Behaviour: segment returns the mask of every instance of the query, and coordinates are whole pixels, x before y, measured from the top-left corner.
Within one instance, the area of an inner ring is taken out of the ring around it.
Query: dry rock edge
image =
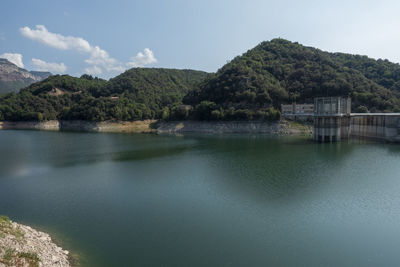
[[[0,260],[0,267],[7,266],[42,266],[63,267],[67,267],[71,266],[68,259],[69,257],[69,252],[61,248],[54,243],[49,235],[46,233],[38,231],[28,226],[22,225],[15,222],[9,221],[9,223],[6,230],[2,229],[0,237]],[[16,265],[15,260],[8,261],[4,260],[7,256],[7,251],[10,255],[12,250],[12,255],[37,255],[39,261],[35,264],[29,263],[29,260],[20,259]]]

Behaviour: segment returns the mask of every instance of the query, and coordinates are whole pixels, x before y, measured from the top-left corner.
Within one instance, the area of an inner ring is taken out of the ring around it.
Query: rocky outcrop
[[[53,74],[49,72],[37,71],[31,71],[29,72],[37,78],[35,79],[41,79],[38,81],[43,80],[52,75]]]
[[[60,267],[71,266],[68,259],[69,257],[69,252],[59,247],[53,242],[48,234],[35,230],[28,226],[23,225],[10,221],[6,216],[0,216],[0,267],[7,266],[43,266]]]
[[[35,121],[0,121],[0,130],[5,130],[9,129],[16,130],[42,130],[55,131],[59,131],[60,129],[60,122],[56,120],[52,120],[50,121],[45,121],[41,122]]]
[[[157,133],[206,133],[210,134],[231,133],[258,133],[284,135],[308,135],[312,134],[312,127],[308,125],[293,122],[283,121],[275,122],[230,121],[209,122],[195,121],[167,122],[158,124]]]
[[[45,121],[41,122],[33,121],[24,121],[14,122],[6,121],[0,122],[0,130],[29,130],[66,131],[81,131],[90,132],[131,133],[148,133],[156,131],[152,129],[152,125],[156,121],[151,120],[128,122],[130,121],[115,122],[111,121],[101,122],[79,121],[64,121],[52,120],[50,121]]]
[[[101,122],[79,121],[60,121],[54,120],[52,121],[36,122],[32,121],[24,122],[0,122],[0,129],[34,130],[63,131],[107,132],[112,133],[203,133],[213,134],[230,133],[258,133],[284,135],[312,135],[312,126],[307,124],[283,120],[278,122],[226,121],[213,122],[197,121],[158,122],[154,120],[136,121],[132,122],[126,121],[109,121]]]
[[[152,124],[156,122],[155,120],[145,120],[143,121],[111,121],[99,122],[77,121],[60,121],[60,130],[73,131],[99,132],[118,133],[144,133],[155,132],[152,128]]]
[[[20,68],[6,59],[0,58],[0,93],[15,92],[24,87],[28,86],[33,83],[40,81],[50,76],[52,74],[48,72],[42,72],[34,71],[30,72],[24,69]]]

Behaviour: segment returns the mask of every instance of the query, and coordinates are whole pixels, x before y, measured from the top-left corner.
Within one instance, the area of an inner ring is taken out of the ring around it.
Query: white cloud
[[[98,46],[92,46],[89,42],[84,39],[80,37],[66,36],[56,33],[49,32],[44,25],[36,25],[36,29],[32,29],[28,27],[19,28],[22,35],[30,39],[51,47],[62,50],[73,50],[89,54],[90,58],[84,61],[88,64],[98,67],[96,69],[97,74],[99,72],[99,68],[101,67],[108,71],[121,71],[122,65],[119,61],[109,56],[108,52],[102,49]]]
[[[64,73],[67,69],[67,68],[64,63],[54,63],[46,62],[42,60],[34,58],[32,60],[32,64],[35,66],[36,70],[43,71],[47,71],[57,73]]]
[[[85,60],[86,63],[92,65],[106,69],[107,72],[116,71],[123,71],[124,69],[119,61],[109,56],[108,52],[104,50],[97,46],[93,47],[90,54],[91,54],[89,59]]]
[[[85,53],[89,55],[89,58],[84,62],[92,66],[85,69],[85,72],[93,74],[100,74],[104,71],[109,72],[123,72],[128,67],[142,67],[149,64],[156,63],[157,61],[153,53],[150,49],[146,48],[143,53],[139,52],[135,57],[131,58],[131,61],[125,64],[122,63],[116,59],[111,57],[108,52],[102,49],[98,46],[93,46],[86,40],[80,37],[66,36],[56,33],[49,32],[44,25],[36,25],[35,30],[28,27],[19,28],[22,35],[30,39],[51,47],[62,50],[73,50]]]
[[[24,65],[22,59],[22,55],[17,53],[5,53],[1,55],[0,54],[0,58],[4,58],[21,68],[24,68]]]
[[[96,66],[92,66],[94,67],[87,68],[85,69],[85,73],[87,74],[94,75],[98,75],[102,74],[102,72],[101,68],[100,68]]]
[[[146,65],[152,64],[157,62],[157,60],[154,55],[154,54],[149,48],[145,48],[144,51],[144,53],[140,52],[134,57],[131,58],[131,61],[126,64],[129,67],[142,67]]]
[[[88,42],[82,38],[78,37],[66,36],[59,34],[49,32],[44,25],[36,25],[36,29],[31,29],[27,27],[20,28],[20,31],[23,36],[51,47],[63,50],[76,50],[84,52],[89,52],[93,49]]]

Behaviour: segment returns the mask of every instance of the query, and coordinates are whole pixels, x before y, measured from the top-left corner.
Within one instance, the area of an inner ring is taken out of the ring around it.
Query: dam
[[[351,113],[351,98],[333,97],[320,97],[314,99],[314,112],[313,116],[314,120],[314,140],[320,142],[332,142],[339,141],[343,139],[348,139],[352,137],[359,138],[367,138],[381,140],[391,142],[400,142],[400,113]]]

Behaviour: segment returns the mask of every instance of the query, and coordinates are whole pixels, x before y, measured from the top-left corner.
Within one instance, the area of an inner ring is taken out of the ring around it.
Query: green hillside
[[[18,92],[19,89],[24,87],[30,84],[31,83],[28,83],[21,81],[5,82],[0,80],[0,94],[5,94],[11,92]]]
[[[330,53],[281,39],[275,39],[269,42],[264,42],[223,66],[214,76],[202,84],[201,89],[190,93],[185,99],[186,103],[196,106],[194,114],[199,119],[261,119],[279,109],[282,103],[299,102],[312,102],[314,97],[323,96],[350,96],[353,101],[353,110],[364,110],[365,106],[369,111],[380,112],[400,111],[400,94],[399,86],[400,76],[399,65],[382,60],[378,61],[365,57]]]
[[[367,78],[386,88],[396,92],[400,92],[400,64],[389,62],[391,61],[380,59],[376,60],[366,57],[368,56],[353,55],[341,53],[331,54],[333,58],[338,61],[345,66],[359,71]]]
[[[87,75],[77,78],[66,75],[52,76],[43,81],[33,84],[17,93],[0,96],[0,120],[46,120],[53,119],[102,121],[107,120],[132,120],[155,119],[177,120],[184,119],[213,120],[276,120],[280,118],[280,105],[284,103],[299,102],[312,103],[313,98],[321,96],[347,96],[352,98],[353,112],[400,112],[400,65],[384,60],[376,60],[363,56],[326,52],[281,39],[275,39],[268,42],[264,42],[228,63],[214,74],[210,74],[200,71],[150,68],[133,68],[108,81]]]
[[[0,97],[0,120],[48,120],[53,119],[102,121],[107,120],[136,120],[160,118],[165,108],[174,112],[182,103],[182,98],[188,91],[196,89],[199,82],[208,76],[206,72],[187,70],[159,69],[150,69],[136,68],[127,71],[120,75],[108,81],[86,75],[77,78],[66,75],[58,75],[52,76],[41,82],[33,84],[17,94],[10,94]]]

